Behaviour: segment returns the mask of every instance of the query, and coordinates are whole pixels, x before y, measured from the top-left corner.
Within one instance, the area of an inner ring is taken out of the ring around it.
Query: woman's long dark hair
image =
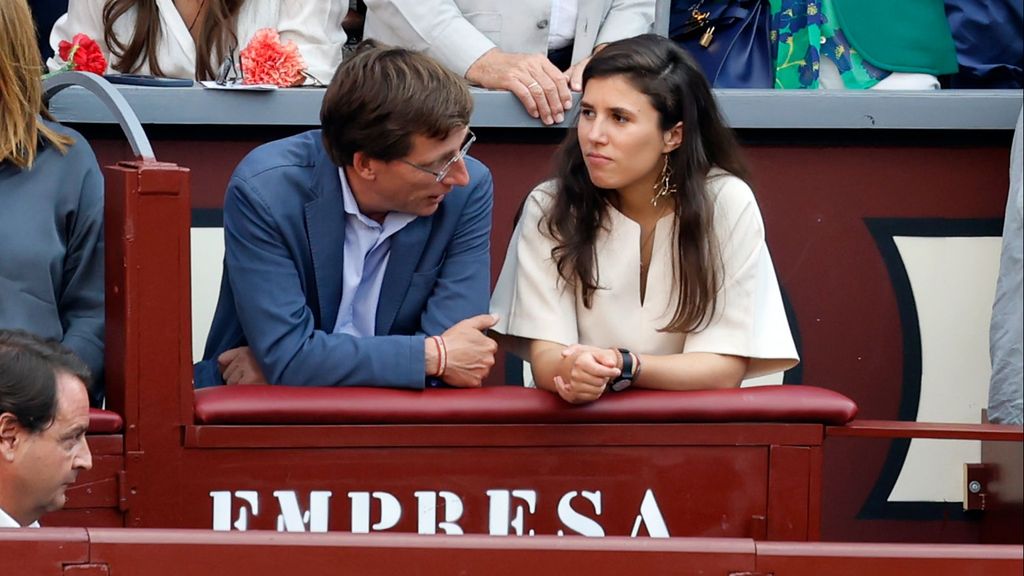
[[[678,239],[674,250],[673,277],[678,281],[675,313],[664,331],[689,332],[697,330],[713,317],[717,303],[716,295],[721,282],[721,256],[713,233],[714,203],[706,188],[707,172],[716,166],[740,178],[747,178],[747,170],[732,132],[723,122],[709,84],[693,58],[671,40],[651,34],[610,43],[593,57],[583,72],[584,89],[589,79],[621,76],[647,97],[660,116],[660,126],[665,132],[682,121],[683,143],[667,155],[672,171],[672,183],[678,191],[674,198],[675,213],[673,236]],[[584,305],[589,308],[599,284],[595,244],[609,202],[617,191],[596,187],[590,179],[575,130],[571,130],[556,156],[558,192],[547,220],[548,233],[557,241],[552,253],[561,277],[568,285],[580,287]]]
[[[111,66],[124,74],[138,71],[144,63],[148,63],[153,75],[164,76],[155,52],[161,35],[160,18],[156,0],[106,0],[103,11],[104,40],[115,60]],[[208,7],[196,45],[196,63],[195,78],[199,80],[213,80],[221,62],[238,43],[236,32],[236,18],[244,0],[208,0]],[[115,22],[133,6],[137,9],[133,35],[127,44],[115,35],[113,27]]]

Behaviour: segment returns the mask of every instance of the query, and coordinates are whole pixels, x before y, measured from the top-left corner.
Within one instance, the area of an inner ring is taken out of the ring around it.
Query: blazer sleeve
[[[481,166],[482,176],[475,179],[446,250],[444,261],[433,289],[421,317],[421,327],[426,334],[439,335],[458,322],[473,316],[487,313],[490,282],[490,240],[493,199],[493,183],[490,171]]]
[[[329,84],[342,59],[342,53],[347,37],[341,25],[342,20],[348,8],[348,2],[343,3],[339,0],[284,0],[281,4],[279,16],[278,29],[282,41],[291,40],[295,42],[306,64],[307,72],[324,84]]]
[[[268,381],[278,384],[305,386],[379,386],[399,388],[423,388],[425,383],[423,336],[379,336],[362,338],[316,330],[313,315],[307,304],[298,267],[285,247],[279,224],[255,183],[235,175],[229,184],[224,211],[226,266],[240,324],[255,355],[259,359]]]
[[[366,0],[368,19],[374,22],[368,26],[368,33],[375,27],[387,32],[386,36],[396,44],[410,49],[423,51],[459,75],[464,76],[471,65],[486,52],[497,46],[475,27],[453,0]]]
[[[87,365],[96,379],[102,374],[104,355],[104,331],[105,319],[104,296],[104,263],[103,216],[104,188],[102,176],[94,156],[90,153],[79,155],[79,160],[85,164],[85,168],[77,211],[68,231],[67,248],[64,264],[62,289],[58,305],[60,318],[64,332],[62,343],[76,353]],[[80,141],[76,147],[85,145]]]
[[[614,0],[602,23],[595,45],[603,44],[643,34],[651,31],[653,25],[655,13],[655,0]]]

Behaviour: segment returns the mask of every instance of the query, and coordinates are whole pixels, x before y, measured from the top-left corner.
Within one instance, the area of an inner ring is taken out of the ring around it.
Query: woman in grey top
[[[0,328],[19,328],[65,344],[86,362],[96,381],[102,373],[104,325],[103,179],[93,152],[80,134],[41,117],[49,115],[42,104],[42,89],[39,72],[42,68],[31,15],[25,0],[0,0],[0,65],[0,196]],[[94,389],[94,400],[101,395]]]

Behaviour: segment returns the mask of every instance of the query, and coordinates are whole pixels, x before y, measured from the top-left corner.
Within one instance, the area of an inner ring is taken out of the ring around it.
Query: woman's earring
[[[652,206],[657,206],[659,199],[671,196],[676,194],[677,190],[676,186],[671,182],[673,171],[670,165],[668,155],[665,155],[665,161],[660,175],[658,180],[653,187],[655,193],[651,200]]]

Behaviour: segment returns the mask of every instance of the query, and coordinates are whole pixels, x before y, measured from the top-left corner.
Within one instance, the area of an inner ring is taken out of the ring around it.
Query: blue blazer
[[[487,312],[490,282],[490,235],[493,187],[489,171],[479,161],[466,157],[470,184],[454,188],[432,216],[417,218],[393,237],[378,305],[374,338],[332,333],[342,296],[345,218],[338,167],[329,159],[318,130],[262,145],[244,158],[231,177],[224,204],[225,266],[218,303],[202,361],[195,366],[195,384],[198,388],[223,383],[215,360],[221,352],[248,344],[270,382],[290,385],[424,387],[424,335],[438,335],[462,319]]]

